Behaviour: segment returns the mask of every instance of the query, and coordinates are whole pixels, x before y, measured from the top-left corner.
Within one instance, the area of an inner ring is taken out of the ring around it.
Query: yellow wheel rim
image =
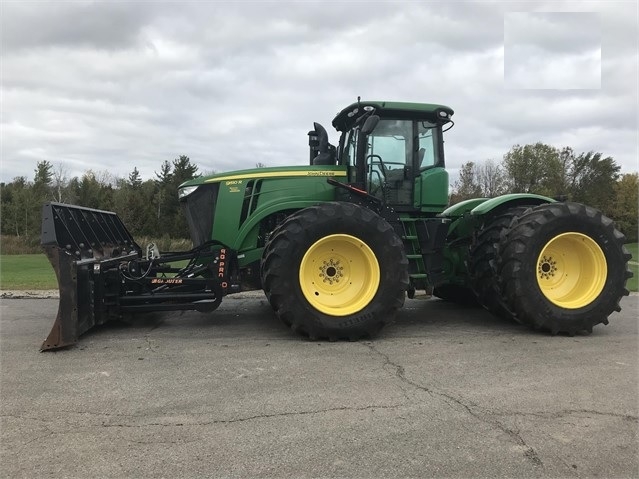
[[[542,292],[546,298],[557,306],[569,309],[576,309],[586,306],[594,301],[603,290],[607,277],[607,265],[605,255],[597,243],[590,237],[580,233],[568,232],[555,237],[546,244],[538,257],[536,271],[537,282]]]
[[[323,313],[335,316],[345,316],[358,312],[369,304],[377,292],[380,280],[380,270],[378,262],[371,248],[358,238],[344,234],[334,234],[320,239],[309,248],[302,259],[299,270],[299,279],[302,292],[311,306]]]

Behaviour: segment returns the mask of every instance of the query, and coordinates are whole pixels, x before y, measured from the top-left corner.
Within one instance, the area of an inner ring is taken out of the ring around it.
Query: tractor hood
[[[220,188],[232,189],[238,192],[244,192],[246,186],[252,180],[262,179],[324,177],[329,178],[345,178],[347,174],[346,167],[332,165],[310,166],[303,166],[260,168],[240,170],[203,177],[196,178],[183,183],[178,187],[178,194],[189,228],[190,233],[194,246],[198,246],[211,239],[211,235],[220,193]],[[226,208],[230,205],[226,204],[221,206]]]
[[[184,198],[194,191],[198,186],[203,185],[231,181],[266,178],[305,177],[317,176],[330,177],[338,177],[345,176],[346,172],[345,168],[341,166],[329,165],[315,165],[313,166],[304,165],[297,166],[262,168],[239,170],[203,177],[199,177],[185,182],[180,185],[178,189],[180,198]]]

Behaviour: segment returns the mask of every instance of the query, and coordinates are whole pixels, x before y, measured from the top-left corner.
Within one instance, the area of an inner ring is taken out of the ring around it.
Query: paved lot
[[[39,353],[37,349],[53,321],[57,300],[5,299],[1,301],[2,477],[469,477],[639,477],[638,442],[638,295],[623,300],[623,313],[613,315],[610,326],[599,326],[591,336],[552,337],[495,319],[481,310],[465,309],[436,300],[410,300],[393,325],[374,341],[351,343],[307,342],[293,335],[276,320],[261,294],[242,299],[226,298],[219,310],[209,316],[197,313],[145,316],[130,326],[110,326],[86,335],[75,348],[55,353]]]

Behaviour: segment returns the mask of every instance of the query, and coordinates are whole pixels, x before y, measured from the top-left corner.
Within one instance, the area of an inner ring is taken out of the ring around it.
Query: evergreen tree
[[[147,229],[146,226],[149,222],[148,216],[152,214],[152,200],[154,184],[150,179],[151,189],[151,194],[148,196],[148,188],[143,188],[143,182],[136,166],[128,176],[127,180],[119,181],[117,190],[114,196],[114,206],[116,211],[127,227],[134,236],[144,234]]]
[[[181,155],[173,161],[172,188],[170,203],[172,205],[168,231],[171,236],[175,238],[189,238],[188,228],[183,214],[180,209],[177,195],[179,185],[186,181],[194,178],[198,176],[198,169],[197,165],[192,164],[190,158],[185,155]]]
[[[156,182],[160,185],[168,185],[172,180],[172,167],[169,161],[165,160],[161,166],[160,173],[155,172],[156,178]]]
[[[139,172],[136,166],[133,170],[128,176],[128,185],[130,186],[134,189],[138,189],[140,188],[142,184],[142,180]]]
[[[53,180],[53,166],[48,160],[42,160],[44,161],[37,162],[35,171],[34,182],[34,186],[38,187],[39,186],[47,187],[50,186]]]
[[[30,193],[32,203],[37,204],[41,204],[52,199],[51,185],[53,180],[53,166],[48,160],[42,160],[44,161],[37,162],[34,177],[33,186]]]
[[[173,161],[173,180],[176,187],[185,181],[192,179],[198,176],[198,166],[191,163],[191,161],[189,157],[185,155],[181,155]]]
[[[154,196],[156,207],[156,215],[157,223],[160,224],[163,218],[169,218],[173,215],[176,208],[176,201],[172,201],[175,194],[173,190],[173,179],[172,166],[170,162],[165,160],[161,166],[159,173],[155,172],[156,178],[155,182],[156,186],[156,191]]]

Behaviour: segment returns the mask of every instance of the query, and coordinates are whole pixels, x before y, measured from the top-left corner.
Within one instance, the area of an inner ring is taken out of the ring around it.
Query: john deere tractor
[[[449,178],[445,166],[443,133],[452,126],[453,109],[443,105],[360,100],[339,112],[331,123],[339,133],[339,144],[331,145],[326,130],[317,122],[309,135],[309,165],[252,169],[196,178],[181,185],[178,192],[195,248],[185,252],[160,252],[153,244],[142,250],[114,213],[55,203],[44,204],[42,242],[56,272],[61,290],[58,317],[41,349],[52,349],[70,345],[92,326],[136,312],[182,310],[213,311],[225,295],[247,290],[263,289],[277,316],[291,329],[311,339],[355,339],[376,334],[417,291],[425,291],[445,300],[477,303],[500,315],[553,334],[589,331],[619,308],[620,299],[628,293],[624,285],[631,275],[623,237],[611,220],[592,207],[531,194],[510,194],[491,199],[477,198],[447,207]]]

